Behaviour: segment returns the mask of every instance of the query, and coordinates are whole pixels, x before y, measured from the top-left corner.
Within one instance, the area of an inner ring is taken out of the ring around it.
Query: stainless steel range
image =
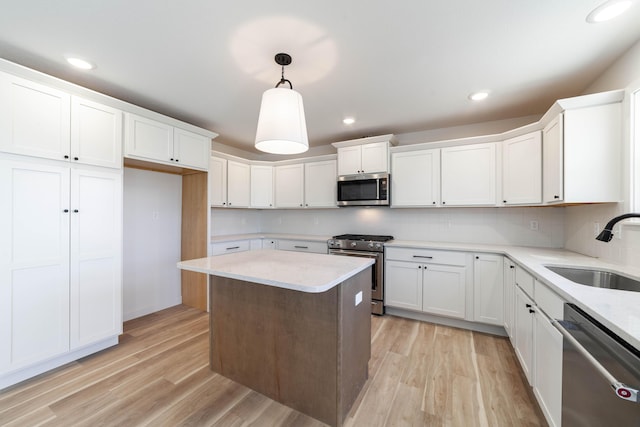
[[[373,314],[384,315],[384,243],[393,240],[393,236],[346,234],[336,236],[328,240],[329,253],[335,255],[371,258],[375,260],[374,268],[372,270],[372,293],[371,306]]]

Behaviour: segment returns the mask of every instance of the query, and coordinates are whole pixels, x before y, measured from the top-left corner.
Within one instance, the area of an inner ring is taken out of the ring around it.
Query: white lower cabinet
[[[535,314],[534,356],[535,360],[534,379],[534,393],[548,422],[551,427],[560,426],[562,409],[562,376],[563,338],[560,332],[551,324],[551,320],[540,309]]]
[[[515,342],[514,349],[529,384],[533,386],[533,373],[534,365],[533,361],[534,355],[534,334],[535,316],[534,318],[535,309],[533,300],[518,286],[515,287],[515,310],[514,333]]]
[[[308,252],[313,253],[326,254],[328,250],[326,241],[321,242],[313,241],[290,240],[284,239],[278,239],[276,245],[278,250],[294,251],[301,252]]]
[[[385,305],[455,318],[464,319],[466,314],[467,273],[466,254],[453,252],[403,248],[388,248],[386,252],[385,293]]]
[[[514,297],[515,299],[515,288],[516,284],[515,279],[515,264],[509,258],[505,258],[503,265],[503,318],[504,320],[503,324],[506,332],[512,344],[514,343],[514,322],[515,316],[514,312],[515,304]]]
[[[504,290],[503,279],[503,256],[491,254],[476,254],[474,257],[474,321],[500,326],[504,325],[503,316],[503,294]]]
[[[0,212],[0,299],[0,388],[22,380],[72,360],[73,351],[110,340],[110,345],[117,343],[117,337],[122,331],[121,295],[122,289],[122,171],[93,168],[62,166],[59,162],[0,158],[0,198],[8,203]]]

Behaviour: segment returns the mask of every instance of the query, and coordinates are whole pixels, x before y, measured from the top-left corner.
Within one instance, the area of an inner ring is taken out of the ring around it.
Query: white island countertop
[[[310,293],[321,293],[330,289],[374,264],[373,259],[354,257],[272,250],[255,250],[222,255],[179,262],[177,266],[181,269],[271,286]]]

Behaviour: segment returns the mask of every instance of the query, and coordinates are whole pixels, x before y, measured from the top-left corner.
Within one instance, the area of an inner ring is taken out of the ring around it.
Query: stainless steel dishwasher
[[[587,314],[572,304],[565,304],[564,321],[553,321],[554,325],[563,335],[562,427],[640,426],[640,408],[638,388],[640,388],[640,351],[634,348]]]

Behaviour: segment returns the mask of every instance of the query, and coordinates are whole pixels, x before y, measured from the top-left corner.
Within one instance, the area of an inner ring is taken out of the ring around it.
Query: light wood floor
[[[210,371],[208,367],[208,314],[183,306],[178,306],[125,323],[121,344],[0,392],[0,426],[178,426],[324,426],[320,423]],[[346,426],[542,426],[546,424],[520,370],[508,339],[389,316],[372,319],[372,356],[369,366],[370,377],[345,422]]]

